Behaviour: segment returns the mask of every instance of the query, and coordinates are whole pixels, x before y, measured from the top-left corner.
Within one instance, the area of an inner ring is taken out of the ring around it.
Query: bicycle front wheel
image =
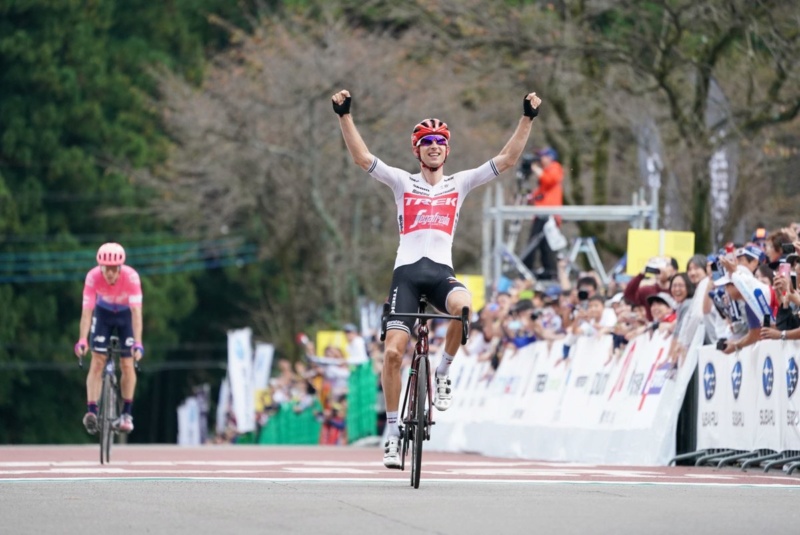
[[[419,488],[421,472],[421,464],[423,448],[423,444],[426,434],[427,417],[426,410],[428,394],[428,362],[427,358],[420,358],[416,379],[415,414],[415,425],[412,449],[412,459],[411,484],[415,489]]]
[[[110,462],[110,453],[113,440],[113,423],[116,417],[116,407],[117,403],[115,390],[113,386],[111,377],[104,373],[102,391],[99,410],[100,416],[100,427],[99,431],[100,435],[100,458],[101,464]]]

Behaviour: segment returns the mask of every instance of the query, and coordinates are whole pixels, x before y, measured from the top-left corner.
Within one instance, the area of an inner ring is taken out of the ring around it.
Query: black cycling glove
[[[341,106],[334,101],[332,101],[333,109],[335,113],[341,117],[345,115],[350,113],[351,96],[347,96]]]
[[[531,119],[531,120],[537,116],[539,111],[538,107],[534,109],[531,104],[531,100],[527,98],[527,94],[523,101],[523,114]]]

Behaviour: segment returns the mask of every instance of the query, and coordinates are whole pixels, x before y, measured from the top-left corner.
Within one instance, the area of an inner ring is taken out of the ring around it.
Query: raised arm
[[[514,166],[521,155],[524,149],[530,134],[533,120],[538,114],[538,109],[541,103],[541,99],[534,93],[527,94],[523,101],[523,115],[520,119],[516,129],[514,133],[503,148],[498,155],[493,158],[495,166],[500,173]]]
[[[355,164],[367,171],[374,160],[374,156],[369,151],[365,143],[359,133],[350,114],[350,109],[351,97],[348,90],[342,90],[332,96],[333,111],[339,115],[339,121],[344,140],[353,160]]]

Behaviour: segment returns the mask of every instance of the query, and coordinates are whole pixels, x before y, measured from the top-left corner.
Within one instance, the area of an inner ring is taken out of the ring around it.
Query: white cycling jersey
[[[452,244],[460,209],[467,194],[473,189],[488,182],[499,174],[491,159],[479,167],[443,177],[436,185],[432,186],[418,173],[412,174],[407,171],[389,166],[376,157],[368,171],[372,177],[392,188],[396,203],[400,241],[394,268],[413,263],[425,257],[437,263],[446,265],[452,268]]]

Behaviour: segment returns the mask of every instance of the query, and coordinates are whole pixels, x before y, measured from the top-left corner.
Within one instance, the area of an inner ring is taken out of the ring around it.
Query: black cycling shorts
[[[119,337],[121,346],[120,357],[131,357],[131,349],[134,343],[131,310],[127,308],[116,312],[97,306],[94,309],[90,333],[90,345],[92,351],[103,354],[107,354],[110,336],[115,333]]]
[[[418,313],[420,297],[424,295],[428,303],[441,312],[447,313],[447,298],[452,291],[459,290],[467,291],[465,286],[456,279],[452,268],[423,257],[415,263],[401,266],[394,270],[389,297],[390,311],[398,313]],[[399,329],[410,333],[417,318],[391,318],[387,322],[386,330]]]

